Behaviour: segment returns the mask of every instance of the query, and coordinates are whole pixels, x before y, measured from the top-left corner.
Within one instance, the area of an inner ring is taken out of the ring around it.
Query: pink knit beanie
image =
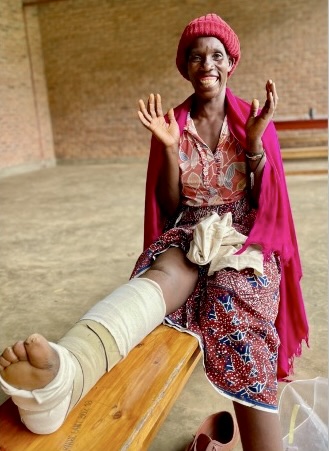
[[[190,22],[186,27],[180,39],[177,51],[176,64],[179,71],[184,78],[188,79],[187,66],[187,52],[190,46],[197,37],[214,37],[220,40],[224,46],[228,54],[235,60],[232,68],[228,75],[229,77],[234,71],[240,58],[240,45],[238,37],[228,24],[225,21],[215,14],[207,14],[207,15],[197,18]]]

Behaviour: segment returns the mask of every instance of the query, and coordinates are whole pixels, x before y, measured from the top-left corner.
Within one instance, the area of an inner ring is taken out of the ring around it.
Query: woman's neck
[[[223,120],[225,116],[225,91],[224,94],[210,99],[198,97],[195,95],[192,101],[191,110],[191,116],[194,120],[201,121],[205,120],[211,122],[219,119]]]
[[[214,99],[206,102],[199,102],[195,98],[196,102],[192,102],[191,111],[191,116],[198,134],[208,146],[212,152],[216,151],[217,146],[225,116],[225,103]]]

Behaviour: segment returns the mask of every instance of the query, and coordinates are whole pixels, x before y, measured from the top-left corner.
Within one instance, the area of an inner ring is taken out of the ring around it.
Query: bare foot
[[[9,384],[19,389],[32,390],[43,388],[53,380],[57,373],[59,368],[59,357],[56,351],[50,345],[44,337],[38,334],[33,334],[24,341],[19,341],[12,346],[5,349],[0,357],[0,373],[2,378]]]

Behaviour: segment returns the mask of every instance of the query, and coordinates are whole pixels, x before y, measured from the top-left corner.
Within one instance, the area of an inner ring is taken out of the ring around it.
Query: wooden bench
[[[0,451],[67,451],[100,450],[119,451],[123,450],[146,451],[188,379],[201,356],[197,339],[185,333],[181,333],[172,328],[161,325],[157,328],[121,362],[101,379],[73,410],[59,430],[49,435],[36,435],[27,430],[20,420],[17,408],[10,399],[0,406]]]
[[[308,145],[306,142],[303,146],[297,145],[290,147],[282,146],[282,154],[283,160],[290,160],[318,158],[328,158],[328,151],[327,138],[324,144],[314,145]],[[328,119],[297,119],[295,120],[281,120],[275,121],[275,126],[278,133],[291,131],[314,130],[324,130],[328,128]],[[303,139],[301,139],[301,143],[303,143]],[[294,140],[296,140],[295,136]]]
[[[326,131],[328,127],[328,119],[320,119],[304,119],[276,120],[275,124],[281,144],[281,149],[282,157],[285,167],[285,171],[286,175],[306,175],[327,174],[328,147]],[[308,130],[317,131],[324,131],[320,134],[307,136],[302,133],[296,135],[299,131],[304,132]],[[310,164],[310,160],[317,163]]]

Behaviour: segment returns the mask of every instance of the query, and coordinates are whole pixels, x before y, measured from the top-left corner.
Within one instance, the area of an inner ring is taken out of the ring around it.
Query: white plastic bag
[[[283,390],[279,402],[279,412],[283,435],[284,451],[328,451],[328,379],[320,377],[314,379],[295,381],[288,383]]]

